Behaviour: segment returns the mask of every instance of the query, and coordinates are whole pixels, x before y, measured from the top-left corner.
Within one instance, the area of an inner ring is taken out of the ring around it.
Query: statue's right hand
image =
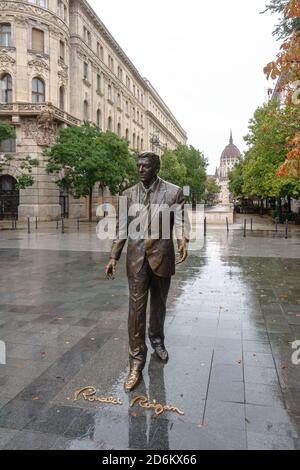
[[[107,266],[106,267],[105,273],[108,280],[114,280],[114,278],[116,270],[117,261],[114,259],[110,259],[110,260]]]

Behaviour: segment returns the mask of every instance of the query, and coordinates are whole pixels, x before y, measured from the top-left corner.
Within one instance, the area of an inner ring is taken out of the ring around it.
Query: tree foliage
[[[16,186],[17,189],[26,189],[27,187],[31,187],[34,183],[34,179],[32,175],[33,168],[39,166],[39,161],[30,157],[31,156],[26,156],[24,159],[20,160],[18,167],[19,167],[20,173],[16,178],[17,181]],[[4,141],[8,139],[12,139],[16,137],[16,132],[14,127],[6,124],[0,124],[0,144]],[[15,163],[15,156],[11,154],[3,154],[0,158],[0,174],[3,172],[4,168],[8,168]]]
[[[119,137],[115,134],[111,132],[102,132],[97,126],[90,124],[85,124],[80,127],[76,126],[71,126],[65,129],[61,129],[56,142],[46,153],[48,160],[47,171],[52,174],[56,174],[58,186],[67,188],[72,195],[77,198],[91,196],[94,187],[96,183],[100,183],[104,186],[109,187],[111,193],[116,194],[126,187],[131,185],[136,177],[136,165],[134,157],[130,154],[126,140]],[[91,205],[90,207],[90,219],[91,217]]]
[[[233,171],[230,176],[230,190],[237,196],[249,196],[259,198],[279,198],[287,196],[298,198],[300,194],[300,182],[299,178],[289,175],[278,178],[277,176],[279,169],[284,162],[289,151],[289,144],[291,137],[296,132],[300,130],[300,108],[296,106],[290,105],[283,108],[278,107],[277,102],[273,101],[257,109],[249,126],[249,133],[245,138],[248,145],[248,149],[243,160]]]
[[[270,11],[273,13],[280,13],[281,17],[280,23],[276,27],[273,34],[280,40],[282,41],[279,52],[275,60],[269,63],[265,68],[265,72],[268,78],[276,79],[280,77],[280,85],[281,89],[287,89],[292,82],[300,79],[300,0],[273,0],[267,7],[266,11]]]
[[[199,200],[203,198],[205,190],[206,178],[207,180],[206,172],[207,162],[202,152],[192,146],[179,145],[176,150],[171,151],[169,150],[164,153],[162,157],[162,165],[161,174],[162,178],[180,186],[189,186],[191,190],[192,195]]]

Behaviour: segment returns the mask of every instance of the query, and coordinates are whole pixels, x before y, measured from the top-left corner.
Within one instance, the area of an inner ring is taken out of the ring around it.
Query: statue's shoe
[[[133,390],[138,384],[141,380],[142,376],[142,372],[140,370],[134,369],[130,371],[130,372],[124,383],[124,388],[126,392],[129,392]]]
[[[163,345],[159,345],[155,347],[155,353],[156,355],[161,361],[166,362],[168,361],[169,357],[168,352],[164,346]]]

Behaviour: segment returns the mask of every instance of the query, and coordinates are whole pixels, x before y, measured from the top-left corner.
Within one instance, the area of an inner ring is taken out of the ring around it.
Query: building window
[[[131,86],[131,82],[129,77],[127,75],[126,78],[126,85],[128,89],[129,87],[129,90]]]
[[[119,135],[121,138],[121,123],[118,123],[117,130],[118,137]]]
[[[135,148],[136,142],[136,137],[135,133],[133,133],[133,137],[132,142],[133,148]]]
[[[64,21],[67,21],[67,8],[64,4]]]
[[[64,111],[65,107],[65,90],[63,86],[61,86],[59,90],[59,106],[62,111]]]
[[[11,103],[12,101],[12,79],[11,75],[7,74],[6,74],[2,77],[1,82],[1,102],[4,103]]]
[[[16,138],[12,138],[4,140],[1,143],[0,149],[1,153],[9,154],[16,153]]]
[[[107,129],[110,131],[112,131],[112,118],[110,115],[108,118],[108,122]]]
[[[120,109],[121,107],[121,97],[120,93],[118,93],[117,98],[117,105]]]
[[[136,91],[136,87],[133,83],[133,94],[135,97]]]
[[[43,31],[39,29],[33,28],[32,31],[32,50],[36,51],[37,52],[44,52],[44,33]]]
[[[65,59],[65,43],[62,41],[60,41],[60,58],[63,62]]]
[[[129,114],[129,105],[128,101],[126,101],[125,108],[126,113]]]
[[[104,56],[104,52],[103,47],[98,41],[97,46],[97,54],[99,58],[103,61]]]
[[[139,111],[137,111],[137,121],[139,124]]]
[[[113,73],[114,71],[114,60],[109,54],[108,59],[108,66]]]
[[[129,130],[130,129],[126,128],[125,135],[127,141],[129,142]]]
[[[32,80],[32,102],[35,103],[44,103],[45,101],[45,86],[44,81],[37,77]]]
[[[83,112],[84,110],[84,120],[87,121],[89,120],[89,105],[87,100],[85,100],[84,103]]]
[[[137,99],[140,100],[140,92],[138,88],[137,91]]]
[[[29,3],[36,4],[40,6],[41,7],[46,8],[47,4],[46,0],[28,0]]]
[[[140,141],[140,137],[138,135],[137,140],[137,150],[139,150]]]
[[[112,86],[110,85],[108,85],[108,99],[111,101],[113,101],[113,93]]]
[[[83,76],[84,80],[88,80],[88,76],[89,68],[88,64],[85,61],[84,63]]]
[[[141,124],[143,127],[143,114],[141,114]]]
[[[101,78],[100,74],[97,74],[97,92],[100,93],[101,93]]]
[[[118,76],[119,80],[123,81],[123,71],[121,67],[119,65],[118,68]]]
[[[143,150],[143,145],[144,147],[143,141],[143,137],[141,140],[141,150]]]
[[[101,110],[98,109],[97,111],[96,120],[98,128],[102,129],[101,128]]]
[[[144,97],[142,93],[141,96],[141,102],[143,106],[144,101]]]
[[[7,23],[1,23],[0,26],[0,46],[10,46],[11,44],[11,24]]]
[[[133,120],[135,120],[136,116],[135,107],[132,108],[133,116]]]

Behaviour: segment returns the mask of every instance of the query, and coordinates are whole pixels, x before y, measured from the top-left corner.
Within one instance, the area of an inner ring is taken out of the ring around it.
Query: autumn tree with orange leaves
[[[300,106],[300,0],[273,0],[267,7],[266,11],[270,11],[273,13],[280,13],[282,17],[274,32],[278,39],[283,40],[280,50],[275,61],[268,64],[265,68],[265,73],[268,79],[278,80],[276,90],[279,94],[282,93],[286,100],[287,106]],[[286,159],[277,172],[278,177],[290,176],[300,178],[300,122],[299,128],[287,143],[287,154]]]

